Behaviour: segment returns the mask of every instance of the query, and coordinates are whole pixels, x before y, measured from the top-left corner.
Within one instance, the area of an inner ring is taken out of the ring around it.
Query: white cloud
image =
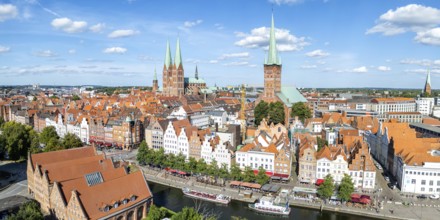
[[[214,25],[216,28],[216,29],[220,30],[224,29],[223,25],[219,23],[217,23]]]
[[[249,58],[249,52],[243,52],[239,53],[234,53],[224,54],[218,58],[221,60],[223,60],[231,58]]]
[[[18,12],[17,7],[11,4],[0,4],[0,22],[6,21],[6,20],[15,18],[18,14]]]
[[[105,23],[99,23],[97,24],[96,24],[92,26],[88,29],[91,29],[89,30],[95,33],[100,33],[105,29],[106,25]]]
[[[313,69],[317,68],[317,65],[303,65],[299,67],[302,69]]]
[[[417,32],[426,30],[435,27],[440,24],[440,11],[439,9],[416,4],[410,4],[405,6],[397,8],[396,10],[389,10],[384,14],[382,14],[374,27],[367,30],[366,34],[377,33],[381,33],[385,35],[394,35],[403,33],[409,31]]]
[[[52,20],[51,25],[56,29],[58,29],[68,33],[76,33],[83,32],[87,27],[87,22],[83,21],[72,21],[71,19],[64,17],[62,18],[57,18]]]
[[[193,21],[185,21],[184,23],[184,27],[186,28],[190,28],[200,24],[204,21],[200,19],[199,20]]]
[[[125,30],[116,30],[109,34],[108,37],[111,38],[119,38],[128,37],[138,34],[139,32],[135,30],[127,29]]]
[[[368,71],[367,67],[363,66],[360,67],[352,69],[352,72],[359,73],[367,73]]]
[[[377,69],[378,70],[384,72],[389,71],[392,69],[390,67],[386,66],[378,66]]]
[[[10,51],[10,47],[8,47],[0,45],[0,53],[5,53]]]
[[[420,32],[419,31],[414,39],[418,42],[424,44],[440,46],[440,27],[438,27],[426,31]]]
[[[269,0],[270,3],[277,4],[277,5],[286,4],[290,5],[291,4],[300,3],[304,1],[302,0]]]
[[[266,27],[261,27],[259,28],[252,29],[250,34],[245,33],[241,32],[236,32],[236,37],[243,38],[235,43],[235,45],[248,48],[261,48],[268,49],[269,41],[270,28]],[[279,29],[275,28],[275,36],[277,43],[277,49],[280,51],[298,51],[303,49],[303,47],[310,44],[306,41],[305,37],[297,37],[291,34],[289,30],[283,29]]]
[[[416,4],[410,4],[405,6],[397,8],[396,10],[390,10],[381,15],[375,26],[367,30],[366,34],[381,33],[386,36],[401,34],[407,32],[416,32],[415,41],[423,44],[440,46],[440,9]]]
[[[427,73],[427,69],[408,69],[404,70],[404,72],[409,73],[414,73],[425,74]],[[440,74],[440,69],[430,69],[430,71],[429,69],[430,73]]]
[[[421,60],[413,59],[408,59],[408,58],[400,61],[401,64],[405,64],[416,65],[427,67],[427,66],[436,65],[440,65],[440,60],[432,60],[434,61],[427,59],[419,59]]]
[[[107,47],[104,51],[103,49],[103,53],[114,54],[124,54],[127,50],[126,48],[118,47],[112,47],[108,48]]]
[[[218,63],[218,60],[210,60],[209,63],[212,64]]]
[[[68,53],[71,54],[75,54],[76,52],[76,50],[75,49],[72,49],[68,50]]]
[[[225,66],[242,66],[247,65],[250,63],[246,61],[242,61],[240,62],[233,62],[222,64]]]
[[[326,57],[330,55],[328,52],[325,52],[319,49],[320,50],[316,50],[306,53],[307,56],[312,57],[318,57],[316,58]]]
[[[35,56],[42,57],[56,57],[57,55],[57,54],[50,50],[45,50],[43,51],[39,51],[35,53]]]

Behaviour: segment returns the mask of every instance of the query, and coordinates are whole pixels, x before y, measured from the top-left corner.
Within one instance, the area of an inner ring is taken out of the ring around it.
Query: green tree
[[[266,175],[266,171],[261,165],[258,172],[258,173],[256,177],[256,182],[261,185],[263,185],[269,181],[269,177]]]
[[[227,179],[230,176],[229,173],[227,165],[228,164],[222,163],[220,168],[219,171],[219,177],[223,179]]]
[[[144,140],[140,143],[136,157],[137,160],[139,164],[146,163],[147,163],[146,158],[147,160],[147,155],[151,154],[150,153],[147,144],[145,140]]]
[[[181,153],[180,153],[175,157],[175,161],[174,168],[180,170],[184,170],[185,168],[185,163],[186,157]]]
[[[318,136],[317,138],[317,142],[318,150],[316,151],[320,151],[324,146],[328,146],[328,141],[324,139],[322,139],[322,138]]]
[[[6,149],[5,144],[6,146],[6,140],[3,135],[0,135],[0,160],[4,159],[5,153],[6,153]]]
[[[83,145],[82,140],[81,142],[80,138],[75,135],[71,133],[67,133],[64,137],[61,142],[61,145],[63,149],[68,149],[82,147]]]
[[[2,134],[3,138],[2,143],[4,151],[8,153],[9,159],[14,160],[24,159],[27,158],[27,153],[31,146],[33,137],[31,131],[32,131],[32,127],[12,121],[5,123],[2,127]]]
[[[233,164],[230,169],[230,175],[233,180],[238,180],[238,181],[242,179],[242,172],[238,165],[237,164]]]
[[[45,145],[47,146],[50,140],[53,139],[59,139],[59,137],[54,126],[46,126],[42,131],[39,136],[40,142],[40,143]]]
[[[172,215],[171,220],[203,220],[203,215],[199,214],[194,208],[184,207],[181,212],[175,213],[177,214],[173,216]]]
[[[243,181],[248,182],[254,182],[255,180],[255,176],[254,172],[251,167],[247,166],[244,171],[243,177]]]
[[[306,103],[300,102],[296,102],[292,107],[291,116],[292,118],[296,116],[304,123],[305,119],[311,118],[312,116],[311,112],[309,108]]]
[[[269,104],[267,102],[263,101],[260,101],[256,107],[255,106],[254,112],[255,120],[255,124],[258,126],[262,120],[263,118],[267,117],[269,110]]]
[[[163,165],[166,158],[166,156],[164,152],[164,149],[162,148],[158,149],[160,150],[154,151],[153,165],[154,164],[156,166],[161,166]]]
[[[76,94],[72,96],[72,100],[74,101],[81,100],[81,98],[77,95]]]
[[[351,194],[354,192],[354,184],[353,184],[351,176],[344,174],[344,177],[343,177],[339,186],[338,198],[339,198],[343,201],[347,201],[351,198]]]
[[[37,202],[33,201],[31,201],[24,204],[24,205],[20,207],[18,212],[17,213],[12,215],[7,218],[9,220],[26,220],[30,219],[35,220],[44,220],[44,217]]]
[[[30,153],[34,154],[42,152],[42,151],[40,147],[39,135],[35,130],[31,130],[29,134],[31,139]]]
[[[280,123],[284,124],[285,120],[285,117],[284,104],[278,101],[277,102],[273,102],[269,104],[268,118],[269,118],[268,122],[271,123],[277,124]]]
[[[150,209],[150,211],[149,211],[146,219],[149,220],[160,220],[166,217],[167,212],[166,211],[166,210],[158,208],[158,207],[153,204]]]
[[[59,139],[53,138],[52,137],[44,148],[44,152],[48,152],[61,150],[65,149],[61,146]]]
[[[217,161],[214,159],[213,159],[210,164],[208,168],[208,171],[209,175],[216,177],[220,176],[219,175],[219,169]]]
[[[0,117],[0,130],[2,126],[5,122],[3,118],[4,117]]]
[[[317,191],[318,195],[322,198],[328,199],[329,198],[332,196],[335,188],[334,183],[333,177],[329,174],[325,177],[324,182],[319,187]]]
[[[197,172],[197,166],[198,162],[195,158],[191,157],[189,158],[189,162],[185,164],[187,164],[187,170],[193,172]]]
[[[197,173],[203,174],[207,174],[208,169],[208,165],[206,163],[203,158],[199,160],[197,164],[196,171],[197,169]]]

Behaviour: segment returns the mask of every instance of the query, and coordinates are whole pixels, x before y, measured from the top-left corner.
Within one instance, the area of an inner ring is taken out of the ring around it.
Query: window
[[[433,180],[430,180],[429,183],[430,186],[433,186],[434,182]]]
[[[422,186],[421,191],[424,192],[425,190],[424,186],[423,188]]]
[[[421,185],[426,185],[426,180],[422,180],[421,183]]]
[[[416,184],[416,179],[412,179],[411,182],[411,184]]]

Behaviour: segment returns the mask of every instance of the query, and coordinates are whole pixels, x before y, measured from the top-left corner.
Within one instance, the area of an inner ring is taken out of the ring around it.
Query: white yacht
[[[275,198],[266,196],[261,197],[258,202],[254,204],[249,204],[249,208],[257,212],[265,213],[270,214],[287,216],[289,215],[291,210],[287,201],[285,204],[279,203],[277,202]]]

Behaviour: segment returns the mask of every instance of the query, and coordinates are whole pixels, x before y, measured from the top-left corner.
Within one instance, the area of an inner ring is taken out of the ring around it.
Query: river
[[[184,196],[181,190],[174,188],[151,182],[149,182],[149,186],[154,196],[154,202],[158,207],[163,206],[171,210],[178,212],[185,206],[194,207],[195,205],[194,199]],[[202,205],[207,210],[209,210],[220,215],[218,219],[230,219],[231,216],[239,216],[251,220],[286,219],[284,218],[259,214],[247,208],[247,203],[245,203],[233,200],[228,206],[211,203],[207,202],[203,202]],[[318,210],[301,208],[292,207],[291,213],[288,219],[307,220],[372,220],[372,218],[362,217],[351,215],[337,213],[333,213],[325,211],[321,214]]]

